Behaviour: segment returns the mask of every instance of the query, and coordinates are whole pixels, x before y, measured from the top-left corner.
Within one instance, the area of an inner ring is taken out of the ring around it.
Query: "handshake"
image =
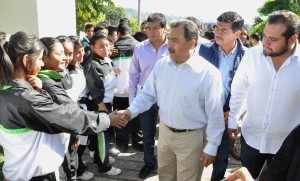
[[[119,110],[121,111],[116,110],[112,112],[109,114],[110,120],[110,125],[118,128],[121,129],[121,128],[126,126],[128,122],[132,119],[131,116],[131,112],[127,109],[125,110]]]

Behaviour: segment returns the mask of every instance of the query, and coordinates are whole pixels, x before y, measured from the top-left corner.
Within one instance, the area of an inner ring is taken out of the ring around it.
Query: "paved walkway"
[[[138,181],[143,180],[138,177],[139,172],[143,165],[144,165],[143,158],[143,152],[141,152],[131,147],[131,144],[128,149],[127,153],[121,153],[120,155],[113,157],[117,160],[116,161],[113,165],[114,166],[122,169],[122,173],[120,175],[116,176],[110,176],[103,174],[102,174],[97,171],[97,167],[92,164],[92,160],[89,156],[88,154],[88,150],[86,150],[86,152],[84,156],[83,155],[84,159],[88,162],[88,170],[94,173],[95,177],[91,180],[96,181]],[[241,167],[241,163],[230,156],[229,161],[229,165],[227,170],[226,173],[227,174],[235,170],[240,167]],[[201,181],[209,181],[212,170],[212,166],[211,165],[207,168],[205,168],[202,177]],[[149,181],[158,181],[157,171],[154,171],[144,180]],[[238,143],[238,149],[240,149],[240,145]]]

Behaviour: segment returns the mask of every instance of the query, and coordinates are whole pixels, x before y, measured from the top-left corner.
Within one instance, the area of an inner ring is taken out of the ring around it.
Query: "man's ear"
[[[196,43],[197,43],[195,39],[192,39],[190,42],[190,49],[192,49],[196,47]]]
[[[237,30],[237,31],[233,33],[235,34],[238,39],[241,33],[241,30]]]
[[[94,45],[90,45],[90,47],[92,50],[93,52],[95,47]]]
[[[298,41],[298,36],[299,35],[295,34],[293,35],[289,38],[289,42],[292,44],[293,44]]]

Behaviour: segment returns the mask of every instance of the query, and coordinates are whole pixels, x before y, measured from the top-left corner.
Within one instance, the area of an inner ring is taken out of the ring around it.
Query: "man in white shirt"
[[[224,119],[222,107],[222,84],[220,72],[216,68],[195,52],[195,48],[198,37],[198,32],[196,24],[189,20],[184,19],[172,23],[168,44],[168,50],[170,55],[161,59],[156,63],[143,88],[133,101],[128,109],[120,112],[128,116],[134,117],[147,110],[156,102],[159,107],[160,122],[158,146],[157,148],[158,162],[158,170],[159,180],[168,181],[184,180],[195,181],[200,181],[203,169],[213,162],[224,131]],[[205,126],[206,128],[206,133],[207,145],[204,144]]]
[[[286,137],[300,122],[300,83],[299,79],[300,75],[300,49],[298,43],[298,32],[299,20],[296,14],[285,10],[276,11],[269,15],[268,20],[263,32],[262,46],[260,45],[249,49],[244,56],[233,80],[232,87],[232,96],[230,102],[230,108],[228,130],[229,135],[233,140],[236,136],[237,122],[245,107],[247,112],[242,126],[241,149],[241,155],[242,165],[248,169],[253,178],[257,178],[265,161],[269,164],[280,147]]]

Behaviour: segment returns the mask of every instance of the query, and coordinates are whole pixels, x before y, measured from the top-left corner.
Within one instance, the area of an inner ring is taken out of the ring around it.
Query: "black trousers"
[[[131,134],[132,138],[132,143],[135,144],[139,144],[138,141],[139,143],[142,139],[142,133],[141,129],[139,116],[130,121],[126,126],[120,129],[116,128],[115,130],[116,134],[116,143],[117,145],[121,145],[125,144],[128,145],[129,139],[129,134]],[[113,108],[114,110],[118,109],[119,110],[123,110],[129,107],[129,98],[127,97],[114,97],[113,102]]]
[[[93,135],[92,138],[92,140],[90,140],[90,144],[94,144],[93,145],[95,149],[94,159],[94,163],[96,163],[98,167],[99,172],[105,172],[109,171],[112,167],[109,163],[109,151],[110,147],[109,145],[109,141],[113,139],[112,137],[114,137],[114,131],[113,127],[111,127],[104,131],[105,141],[105,157],[103,161],[101,161],[98,147],[98,142],[97,135]],[[106,109],[107,107],[108,112],[111,112],[112,108],[112,104],[108,103],[105,103]],[[93,141],[95,142],[92,142]]]
[[[29,181],[57,181],[56,178],[55,173],[54,172],[41,176],[37,176],[30,179]],[[58,181],[68,181],[67,177],[66,176],[62,167],[61,165],[59,168],[59,178],[60,180]]]
[[[243,136],[241,136],[241,159],[242,165],[248,169],[251,175],[254,179],[258,178],[258,177],[265,162],[266,160],[267,162],[268,166],[274,158],[275,156],[275,154],[263,154],[259,152],[260,151],[256,149],[247,144]]]

